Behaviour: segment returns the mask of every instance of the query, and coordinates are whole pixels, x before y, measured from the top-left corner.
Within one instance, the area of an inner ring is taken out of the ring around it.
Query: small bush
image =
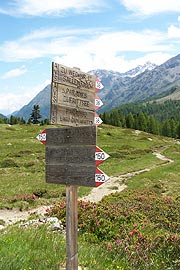
[[[39,189],[35,191],[32,193],[36,196],[42,198],[40,197],[45,197],[43,196],[47,194],[47,190],[45,189]]]
[[[25,201],[31,203],[33,203],[38,197],[34,194],[18,194],[20,195],[16,195],[6,200],[9,202],[12,203],[19,201]]]
[[[126,270],[133,270],[174,269],[179,269],[180,239],[180,216],[179,205],[176,199],[169,198],[165,198],[154,193],[152,189],[138,192],[130,192],[126,191],[121,193],[117,193],[104,198],[100,203],[83,202],[79,202],[78,221],[79,233],[85,236],[86,240],[90,243],[98,243],[108,250],[111,255],[113,260],[118,257],[126,266]],[[65,202],[61,202],[60,204],[52,208],[49,213],[58,217],[65,224]]]

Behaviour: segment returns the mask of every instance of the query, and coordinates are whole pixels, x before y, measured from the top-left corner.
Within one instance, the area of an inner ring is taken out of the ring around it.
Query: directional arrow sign
[[[99,97],[98,97],[96,93],[95,100],[95,108],[96,110],[100,108],[103,104],[103,103]]]
[[[96,147],[95,157],[96,165],[97,166],[107,159],[107,158],[111,157],[109,155],[100,148],[97,146]]]
[[[109,180],[109,177],[102,171],[98,168],[96,168],[96,172],[95,177],[96,187],[97,187]]]
[[[103,121],[102,120],[97,113],[95,113],[94,122],[95,125],[100,125]]]
[[[96,91],[98,91],[102,89],[104,87],[100,80],[97,78],[96,83]]]
[[[43,130],[40,134],[39,133],[37,137],[36,137],[41,143],[46,144],[46,130]]]

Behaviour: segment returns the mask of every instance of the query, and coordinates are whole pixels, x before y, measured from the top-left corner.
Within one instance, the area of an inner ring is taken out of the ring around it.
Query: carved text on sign
[[[60,64],[52,63],[52,73],[51,96],[51,124],[58,124],[70,126],[80,126],[93,125],[94,123],[95,103],[95,95],[96,77],[90,75],[86,73],[82,72],[78,69],[66,67]]]
[[[63,84],[52,83],[52,104],[62,105],[63,106],[77,108],[85,109],[94,111],[94,91],[87,91],[82,89],[78,89],[74,87],[70,86],[62,85]]]
[[[81,70],[69,68],[59,64],[55,63],[53,63],[53,76],[52,81],[55,82],[63,84],[68,85],[74,86],[78,88],[90,89],[95,88],[95,78],[92,76],[86,73],[79,71]]]
[[[86,125],[91,125],[93,124],[94,112],[92,111],[85,111],[79,110],[75,108],[68,108],[60,106],[57,106],[57,119],[56,123],[62,123],[65,125],[71,126]]]
[[[54,83],[52,89],[52,95],[51,100],[52,104],[56,104],[58,100],[58,84]]]

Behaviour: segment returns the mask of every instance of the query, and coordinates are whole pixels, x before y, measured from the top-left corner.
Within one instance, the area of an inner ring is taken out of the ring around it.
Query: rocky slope
[[[102,100],[104,104],[100,112],[107,111],[120,105],[126,103],[143,101],[149,99],[155,99],[172,94],[180,85],[180,54],[170,59],[163,64],[159,66],[148,62],[144,65],[139,66],[125,73],[121,73],[109,70],[93,70],[88,73],[96,76],[100,78],[104,86],[104,88],[98,92],[98,94]],[[50,85],[49,85],[41,91],[30,103],[26,105],[19,111],[13,114],[16,116],[25,118],[25,120],[28,120],[33,107],[36,103],[40,106],[41,116],[42,114],[42,119],[49,118],[50,114]]]

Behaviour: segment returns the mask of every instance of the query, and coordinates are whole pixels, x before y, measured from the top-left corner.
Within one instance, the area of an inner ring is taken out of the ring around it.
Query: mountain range
[[[43,120],[44,119],[50,118],[50,99],[51,89],[50,85],[47,85],[44,89],[39,92],[27,105],[23,106],[20,110],[13,113],[14,116],[22,118],[23,117],[27,122],[30,117],[31,111],[32,113],[33,106],[38,104],[40,107],[40,112]]]
[[[99,112],[108,111],[111,109],[119,106],[122,104],[133,102],[140,102],[154,99],[163,100],[163,98],[169,99],[171,98],[176,99],[180,99],[180,53],[178,55],[170,59],[164,63],[162,65],[158,66],[152,63],[148,62],[144,65],[140,65],[135,68],[124,73],[117,72],[109,70],[101,70],[101,69],[89,71],[89,74],[97,76],[101,81],[104,86],[104,88],[98,92],[99,97],[101,98],[104,104]],[[40,106],[41,116],[42,114],[42,119],[49,118],[50,116],[50,85],[47,85],[43,90],[39,92],[37,96],[31,100],[28,104],[24,106],[18,111],[13,113],[14,116],[19,117],[23,117],[27,121],[29,118],[32,111],[33,106],[37,104]]]
[[[4,119],[5,117],[6,119],[6,116],[0,113],[0,118]]]
[[[143,72],[139,73],[135,76],[128,76],[124,77],[124,74],[120,76],[115,80],[110,76],[104,78],[104,75],[102,78],[102,83],[106,85],[107,80],[109,84],[106,89],[106,93],[103,97],[104,106],[105,105],[101,111],[107,111],[113,108],[117,107],[122,104],[133,102],[140,102],[148,100],[157,99],[163,96],[168,96],[174,92],[180,90],[180,54],[170,59],[161,65],[150,69],[146,68]],[[102,95],[103,90],[98,94]]]

